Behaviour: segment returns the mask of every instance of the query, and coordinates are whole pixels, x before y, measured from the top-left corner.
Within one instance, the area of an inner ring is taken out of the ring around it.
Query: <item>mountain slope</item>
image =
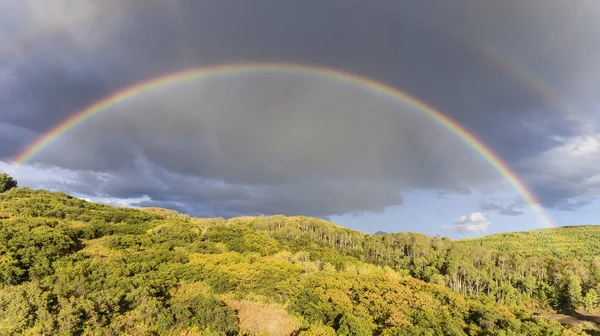
[[[575,292],[567,275],[574,261],[559,262],[551,275],[524,272],[509,262],[499,268],[497,256],[490,250],[456,244],[448,239],[408,233],[369,235],[347,229],[319,219],[283,216],[199,219],[162,209],[125,209],[90,203],[62,194],[18,188],[0,194],[0,312],[0,334],[149,335],[260,335],[438,335],[482,335],[511,334],[548,335],[583,334],[579,328],[563,327],[557,322],[532,316],[532,309],[546,309],[563,304],[579,305],[579,297],[564,297]],[[590,292],[591,284],[598,282],[593,269],[587,269],[588,279],[579,279],[579,295]],[[563,279],[551,288],[546,283],[560,274]],[[532,287],[525,285],[534,275],[540,278]]]
[[[582,259],[600,257],[600,225],[587,225],[585,226],[569,226],[556,228],[542,229],[521,232],[503,233],[473,239],[461,240],[460,243],[475,246],[479,245],[488,248],[500,251],[519,252],[519,253],[552,256],[564,258],[578,258]]]

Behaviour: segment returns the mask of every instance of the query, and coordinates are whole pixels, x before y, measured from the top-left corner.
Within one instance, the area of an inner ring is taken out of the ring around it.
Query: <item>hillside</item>
[[[594,298],[600,278],[600,265],[577,260],[538,256],[526,258],[515,255],[507,257],[480,246],[470,246],[444,238],[408,233],[369,235],[343,228],[320,219],[281,216],[201,219],[162,209],[124,209],[86,202],[62,193],[16,188],[0,194],[0,312],[0,335],[30,334],[75,335],[473,335],[584,335],[581,328],[562,326],[553,320],[531,316],[534,309],[546,312],[584,310],[594,313],[600,307]]]
[[[524,254],[530,254],[552,256],[563,258],[575,258],[584,259],[600,257],[600,225],[588,225],[586,226],[570,226],[555,228],[528,231],[497,234],[473,239],[461,240],[460,243],[474,246],[478,245],[499,251],[505,251],[516,252]]]

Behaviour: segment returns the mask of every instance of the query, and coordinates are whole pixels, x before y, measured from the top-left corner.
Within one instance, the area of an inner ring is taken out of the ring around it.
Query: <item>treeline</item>
[[[464,240],[461,243],[472,245],[480,245],[497,250],[558,257],[559,258],[571,258],[592,260],[600,256],[600,225],[589,225],[585,226],[570,226],[546,229],[542,229],[520,232],[502,233],[479,238]]]
[[[598,264],[593,262],[497,252],[478,246],[470,246],[439,237],[428,237],[413,233],[378,236],[362,234],[318,219],[279,216],[229,219],[199,219],[160,209],[131,210],[90,203],[59,193],[16,188],[0,194],[0,334],[115,335],[402,335],[583,335],[580,329],[562,327],[556,322],[532,316],[532,309],[555,307],[561,309],[598,309],[597,302],[590,298],[599,281]]]

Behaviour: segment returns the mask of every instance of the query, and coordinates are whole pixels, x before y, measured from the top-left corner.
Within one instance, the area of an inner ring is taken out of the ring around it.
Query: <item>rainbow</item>
[[[484,55],[497,66],[505,71],[512,77],[516,79],[531,89],[556,111],[562,113],[568,121],[578,127],[580,131],[584,133],[589,131],[587,126],[578,117],[575,111],[564,105],[550,87],[545,82],[545,81],[512,57],[489,43],[484,41],[476,41],[480,51]]]
[[[432,107],[406,93],[380,82],[332,69],[312,66],[280,63],[250,63],[246,64],[223,65],[211,67],[194,68],[156,78],[136,84],[113,94],[99,101],[76,113],[51,129],[41,136],[14,158],[13,166],[18,167],[26,163],[56,139],[74,127],[116,104],[141,93],[182,82],[223,76],[256,73],[301,74],[330,79],[373,91],[406,104],[427,115],[456,135],[475,150],[501,174],[518,192],[539,217],[544,226],[553,227],[552,221],[545,213],[536,197],[510,168],[505,162],[476,137],[468,132],[460,125]]]
[[[572,124],[585,134],[590,132],[589,126],[585,124],[575,111],[563,104],[554,91],[541,77],[516,59],[489,42],[472,36],[464,36],[447,26],[442,26],[438,22],[426,21],[428,25],[444,36],[481,55],[492,64],[499,69],[504,71],[513,79],[530,89],[534,93],[544,100],[546,104],[557,112],[562,114],[568,122]]]

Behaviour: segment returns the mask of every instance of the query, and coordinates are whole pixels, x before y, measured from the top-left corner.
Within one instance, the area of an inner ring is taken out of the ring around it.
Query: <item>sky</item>
[[[124,206],[159,206],[202,217],[282,214],[321,217],[362,232],[417,232],[460,239],[501,232],[537,229],[549,226],[500,171],[469,144],[419,108],[367,86],[313,72],[257,70],[181,81],[139,92],[108,107],[56,137],[20,167],[13,161],[38,139],[64,121],[109,96],[158,77],[190,69],[253,63],[281,63],[338,71],[380,83],[431,106],[478,139],[507,166],[535,198],[555,226],[599,223],[600,212],[600,95],[600,2],[593,0],[476,1],[320,0],[292,1],[267,0],[141,1],[0,0],[0,171],[8,171],[23,186],[61,191],[86,199]]]

